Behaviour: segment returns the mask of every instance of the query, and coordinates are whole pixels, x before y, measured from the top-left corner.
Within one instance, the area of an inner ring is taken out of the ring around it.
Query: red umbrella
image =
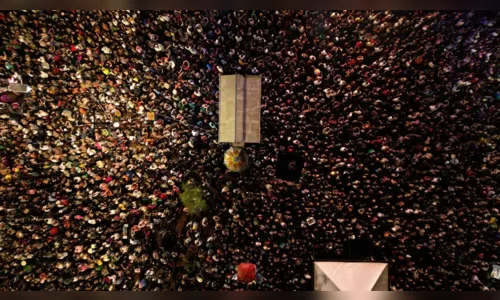
[[[238,280],[244,282],[249,283],[255,280],[256,276],[256,265],[251,263],[242,263],[238,265],[237,270],[237,276]]]

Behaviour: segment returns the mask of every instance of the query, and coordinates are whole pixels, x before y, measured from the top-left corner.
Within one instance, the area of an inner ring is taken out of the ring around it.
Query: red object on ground
[[[237,277],[239,281],[245,282],[249,283],[255,280],[256,276],[256,265],[251,263],[242,263],[238,265],[237,270]]]
[[[56,235],[59,231],[60,230],[56,227],[54,227],[50,229],[50,234],[52,235]]]

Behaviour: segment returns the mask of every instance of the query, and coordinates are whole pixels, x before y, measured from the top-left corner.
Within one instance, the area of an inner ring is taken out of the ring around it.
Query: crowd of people
[[[318,253],[329,253],[331,258],[346,257],[346,242],[370,241],[372,251],[365,259],[389,262],[391,290],[499,290],[500,281],[490,279],[491,265],[500,262],[499,200],[499,111],[500,105],[499,14],[495,12],[347,11],[1,11],[0,78],[8,79],[18,74],[33,90],[24,96],[23,103],[3,112],[0,119],[0,290],[308,290],[313,281],[312,263]],[[261,74],[262,80],[261,143],[244,146],[250,160],[247,170],[240,174],[228,173],[223,164],[223,153],[230,145],[217,143],[219,74]],[[209,209],[199,215],[191,214],[179,200],[183,182],[202,187]],[[297,182],[277,178],[277,160],[287,153],[305,162]],[[260,280],[244,285],[233,278],[240,262],[256,263]],[[4,105],[12,105],[9,97],[1,99]]]

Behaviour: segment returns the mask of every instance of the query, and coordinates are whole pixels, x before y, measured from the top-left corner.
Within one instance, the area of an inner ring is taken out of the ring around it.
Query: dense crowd
[[[495,12],[269,11],[5,11],[0,13],[0,77],[4,80],[17,74],[34,89],[24,97],[22,106],[4,94],[0,142],[0,290],[303,290],[311,288],[313,258],[319,253],[329,252],[332,258],[346,256],[346,241],[370,240],[373,251],[365,259],[389,261],[391,290],[499,290],[500,282],[490,279],[491,265],[500,261],[499,205],[499,105],[500,101],[499,14]],[[251,164],[243,174],[228,173],[221,160],[229,145],[217,143],[219,74],[262,74],[262,143],[245,146]],[[178,198],[183,182],[201,186],[210,209],[198,216],[188,213]],[[298,182],[277,179],[276,161],[287,152],[305,161]],[[259,280],[249,285],[237,282],[235,267],[242,262],[252,262],[258,266]]]

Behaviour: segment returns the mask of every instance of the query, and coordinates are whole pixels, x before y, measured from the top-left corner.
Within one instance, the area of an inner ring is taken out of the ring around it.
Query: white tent
[[[261,93],[261,75],[221,75],[219,86],[220,90],[219,97],[219,136],[218,141],[221,143],[260,143],[260,127]]]
[[[366,262],[314,262],[314,287],[315,291],[388,291],[388,264],[384,263]]]

